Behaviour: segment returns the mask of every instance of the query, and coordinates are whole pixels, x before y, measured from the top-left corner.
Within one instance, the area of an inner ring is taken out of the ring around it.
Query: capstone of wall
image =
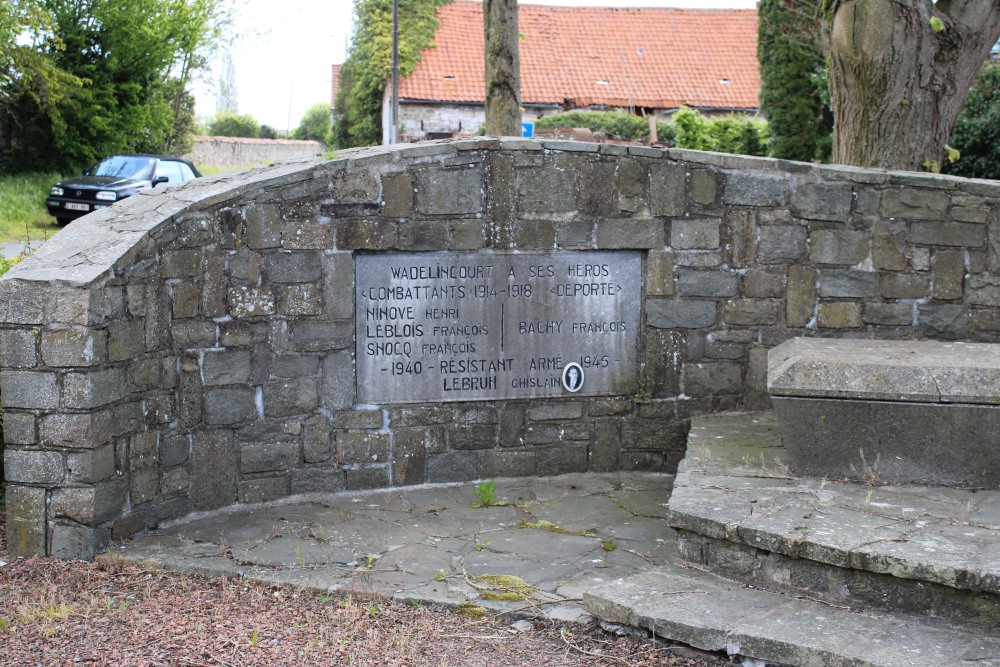
[[[673,471],[683,454],[690,416],[713,411],[766,408],[766,350],[793,336],[1000,341],[1000,183],[641,147],[483,138],[465,141],[344,151],[333,161],[278,165],[144,193],[74,222],[0,280],[0,389],[4,403],[9,551],[87,557],[109,542],[195,511],[301,494],[509,476],[619,470]],[[360,404],[355,367],[355,259],[371,252],[488,251],[518,252],[631,250],[643,253],[638,385],[616,395],[440,403]]]
[[[326,149],[322,142],[281,139],[263,139],[210,136],[197,136],[191,151],[184,156],[200,168],[208,167],[241,169],[267,163],[300,158],[312,158],[323,155]]]

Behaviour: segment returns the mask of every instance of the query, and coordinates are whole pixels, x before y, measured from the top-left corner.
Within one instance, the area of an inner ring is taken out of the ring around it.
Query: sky
[[[249,114],[259,122],[282,131],[295,128],[308,108],[318,103],[330,103],[331,65],[343,62],[351,31],[353,0],[240,0],[233,29],[237,37],[229,50],[234,64],[240,114]],[[522,4],[585,6],[716,8],[754,8],[757,0],[518,0]],[[216,110],[215,92],[221,67],[217,66],[195,89],[196,112],[199,117],[213,117]]]

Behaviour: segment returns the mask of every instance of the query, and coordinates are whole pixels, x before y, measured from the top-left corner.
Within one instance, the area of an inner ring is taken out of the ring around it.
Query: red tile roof
[[[339,78],[341,65],[337,64],[332,65],[331,88],[330,107],[333,108],[335,104],[339,83]]]
[[[560,7],[523,4],[519,6],[519,31],[525,36],[520,43],[522,104],[558,104],[573,107],[603,105],[618,107],[639,106],[670,109],[685,105],[697,108],[757,109],[760,80],[756,51],[757,17],[755,10],[696,10],[653,8]],[[457,0],[438,9],[439,26],[431,47],[427,49],[414,72],[400,82],[400,98],[406,100],[483,102],[485,96],[482,4]]]

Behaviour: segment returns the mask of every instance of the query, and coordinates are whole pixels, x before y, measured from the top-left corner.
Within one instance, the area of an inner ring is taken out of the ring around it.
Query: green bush
[[[328,144],[332,144],[332,131],[330,107],[328,103],[321,102],[312,106],[306,111],[299,124],[291,133],[291,138],[298,140],[314,140]]]
[[[657,141],[681,148],[758,156],[767,154],[768,135],[766,122],[750,116],[732,115],[719,118],[709,118],[694,110],[683,108],[673,115],[670,123],[657,121]],[[600,112],[573,111],[540,118],[536,122],[536,129],[568,128],[586,128],[619,139],[641,141],[648,140],[649,126],[646,118],[622,111]]]
[[[0,18],[0,122],[15,141],[0,146],[0,170],[15,173],[51,170],[72,172],[114,152],[183,152],[194,120],[194,100],[189,91],[196,76],[210,66],[212,52],[228,35],[231,9],[226,1],[202,0],[16,0],[4,2]]]
[[[210,136],[220,136],[250,138],[258,138],[260,134],[260,125],[251,115],[240,115],[229,113],[220,113],[214,119],[210,121],[207,129]]]
[[[672,118],[676,133],[676,146],[680,148],[746,155],[762,156],[767,154],[767,124],[762,120],[747,116],[732,115],[719,118],[708,118],[697,111],[682,107]]]
[[[610,137],[626,140],[645,141],[649,135],[648,118],[621,111],[596,112],[586,111],[571,111],[540,118],[534,123],[537,129],[574,128],[586,128],[596,132],[601,132]],[[672,143],[674,135],[673,128],[669,123],[657,121],[657,140],[663,143]]]
[[[992,179],[1000,179],[1000,64],[987,63],[982,70],[975,85],[966,99],[950,141],[951,147],[959,151],[959,158],[955,163],[945,165],[943,171],[959,176]]]
[[[597,132],[602,132],[612,137],[630,140],[641,140],[648,136],[649,130],[647,122],[641,117],[624,112],[601,112],[572,111],[539,118],[535,124],[537,129],[578,128],[585,128]]]

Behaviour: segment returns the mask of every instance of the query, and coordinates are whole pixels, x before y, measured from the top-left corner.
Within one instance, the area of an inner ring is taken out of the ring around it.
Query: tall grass
[[[45,206],[45,199],[50,187],[62,178],[58,173],[36,173],[30,174],[0,176],[0,242],[48,238],[59,230],[54,218],[49,215]]]

